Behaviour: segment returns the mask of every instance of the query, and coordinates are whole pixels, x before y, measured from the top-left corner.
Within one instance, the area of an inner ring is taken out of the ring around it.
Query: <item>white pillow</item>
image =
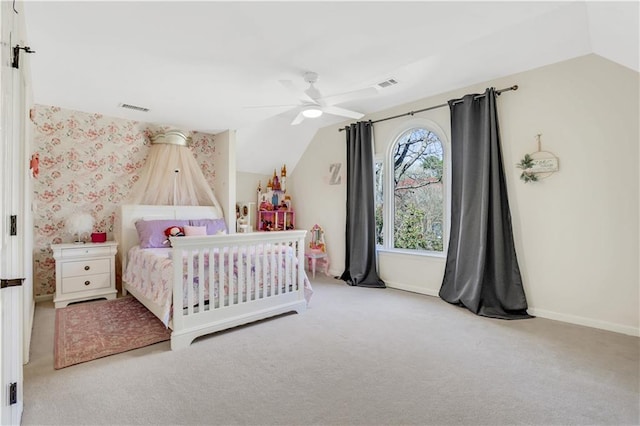
[[[184,225],[184,230],[185,236],[206,236],[207,234],[207,227],[205,226],[190,226],[186,225],[185,227]]]

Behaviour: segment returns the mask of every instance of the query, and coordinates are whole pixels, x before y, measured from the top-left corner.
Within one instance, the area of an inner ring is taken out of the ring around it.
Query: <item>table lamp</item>
[[[73,236],[75,244],[83,244],[93,229],[94,220],[90,213],[84,212],[76,212],[68,217],[65,222],[65,228],[68,233]]]

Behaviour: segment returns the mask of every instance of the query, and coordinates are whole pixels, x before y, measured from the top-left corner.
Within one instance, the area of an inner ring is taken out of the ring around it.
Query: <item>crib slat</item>
[[[287,250],[287,269],[288,267],[287,274],[287,286],[289,287],[289,291],[294,291],[294,286],[293,288],[294,282],[293,273],[295,268],[294,267],[293,257],[294,255],[294,246],[295,242],[291,241],[288,245]]]
[[[254,260],[255,264],[254,263],[253,279],[255,295],[255,300],[260,299],[265,297],[263,292],[263,288],[260,284],[260,278],[262,275],[262,258],[261,254],[263,251],[263,245],[257,245],[255,249],[255,256]]]
[[[253,258],[252,247],[248,246],[245,246],[246,252],[245,264],[245,268],[246,274],[245,272],[246,294],[246,302],[250,302],[253,298],[253,290],[251,270],[252,260]]]
[[[277,287],[275,282],[276,272],[276,266],[275,259],[276,261],[275,252],[275,244],[270,242],[269,247],[269,256],[270,260],[269,264],[270,268],[270,276],[268,281],[270,288],[270,295],[272,296],[276,294],[276,289]]]
[[[209,310],[215,309],[215,302],[216,304],[215,295],[215,289],[213,284],[214,282],[215,266],[214,249],[210,247],[207,253],[209,264],[207,280],[207,287],[209,295]]]
[[[242,249],[242,255],[237,257],[239,263],[238,268],[241,268],[243,272],[242,281],[242,301],[247,303],[250,299],[249,294],[251,291],[251,287],[249,284],[249,279],[251,276],[247,270],[247,266],[249,263],[249,247],[243,244]]]
[[[249,246],[242,246],[242,255],[239,261],[238,267],[243,270],[243,274],[242,287],[239,296],[243,302],[249,302],[249,293],[250,289],[248,284],[249,280],[249,276],[246,269],[246,262],[249,255]]]
[[[282,283],[283,293],[287,293],[288,291],[287,280],[288,277],[287,272],[288,271],[287,266],[288,257],[287,250],[288,248],[286,243],[282,241],[280,251],[282,255],[282,260],[281,264],[282,270]]]
[[[235,304],[235,299],[234,295],[236,294],[236,283],[234,277],[234,269],[233,265],[234,261],[234,257],[237,256],[238,246],[231,246],[229,249],[229,254],[227,258],[228,281],[228,306]]]
[[[304,250],[305,244],[305,240],[303,239],[297,242],[297,250],[296,254],[298,266],[297,273],[297,290],[299,290],[300,286],[304,286],[305,266]]]
[[[266,298],[271,294],[270,291],[268,278],[268,271],[269,273],[267,259],[268,259],[267,255],[268,251],[268,244],[262,244],[262,251],[263,253],[261,265],[262,267],[262,283],[263,297]]]
[[[244,281],[245,278],[244,273],[244,269],[242,265],[242,259],[244,256],[244,247],[239,246],[237,252],[237,259],[235,262],[236,267],[238,272],[236,293],[236,303],[239,304],[243,303]]]
[[[278,243],[277,245],[278,249],[277,254],[278,252],[278,261],[277,265],[278,271],[278,289],[280,293],[285,292],[286,292],[286,289],[283,289],[283,280],[284,276],[283,265],[283,249],[282,243]]]
[[[287,249],[287,267],[289,268],[289,272],[287,273],[287,277],[289,277],[288,283],[289,287],[289,291],[295,291],[294,285],[295,281],[293,274],[295,270],[295,263],[293,262],[293,258],[295,250],[293,246],[296,242],[292,241]]]
[[[205,265],[205,251],[202,247],[198,251],[198,281],[199,279],[198,288],[198,312],[204,312],[205,308],[205,299],[204,295],[205,293],[205,289],[206,279],[204,271]]]
[[[261,247],[257,245],[254,251],[254,256],[252,260],[252,281],[254,289],[254,299],[257,300],[262,297],[260,293],[261,292],[261,288],[259,284],[259,278],[261,275]]]
[[[224,263],[225,253],[224,254],[225,249],[221,247],[218,251],[218,258],[217,262],[218,270],[218,304],[219,308],[223,308],[225,305],[224,276],[225,267]]]
[[[192,316],[193,312],[193,282],[194,278],[193,261],[193,250],[187,250],[187,279],[186,283],[187,301],[187,314]],[[176,301],[181,305],[184,301]]]
[[[287,281],[287,286],[290,292],[293,291],[293,278],[292,278],[294,267],[294,263],[292,262],[293,256],[293,250],[294,252],[293,246],[294,242],[290,241],[287,244],[286,258],[287,260],[287,272],[286,274],[287,278],[286,283]]]

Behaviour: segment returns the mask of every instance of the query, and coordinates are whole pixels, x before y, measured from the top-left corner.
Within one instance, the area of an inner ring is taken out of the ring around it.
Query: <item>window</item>
[[[444,146],[438,134],[423,126],[407,129],[397,138],[385,159],[376,159],[375,168],[376,198],[375,196],[377,242],[385,248],[440,253],[444,252],[445,206],[446,198],[444,184],[445,169]],[[384,177],[385,166],[391,175]],[[389,207],[383,208],[386,200]]]
[[[383,245],[383,213],[384,201],[383,168],[383,158],[377,157],[374,164],[374,174],[375,194],[374,198],[375,212],[376,238],[376,245]]]

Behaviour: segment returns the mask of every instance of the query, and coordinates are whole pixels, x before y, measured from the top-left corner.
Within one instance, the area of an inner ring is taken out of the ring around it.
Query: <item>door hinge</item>
[[[9,388],[9,405],[12,405],[17,403],[17,384],[15,381],[14,383],[10,383]]]
[[[0,278],[0,289],[3,289],[9,287],[21,286],[23,284],[24,278],[22,278],[4,279]]]
[[[10,236],[16,236],[17,234],[17,216],[15,215],[11,215],[10,218]]]
[[[24,50],[26,54],[27,53],[35,53],[29,46],[25,46],[21,47],[20,45],[17,45],[13,47],[13,54],[12,67],[18,69],[19,69],[19,65],[20,61],[19,60],[20,50]]]

